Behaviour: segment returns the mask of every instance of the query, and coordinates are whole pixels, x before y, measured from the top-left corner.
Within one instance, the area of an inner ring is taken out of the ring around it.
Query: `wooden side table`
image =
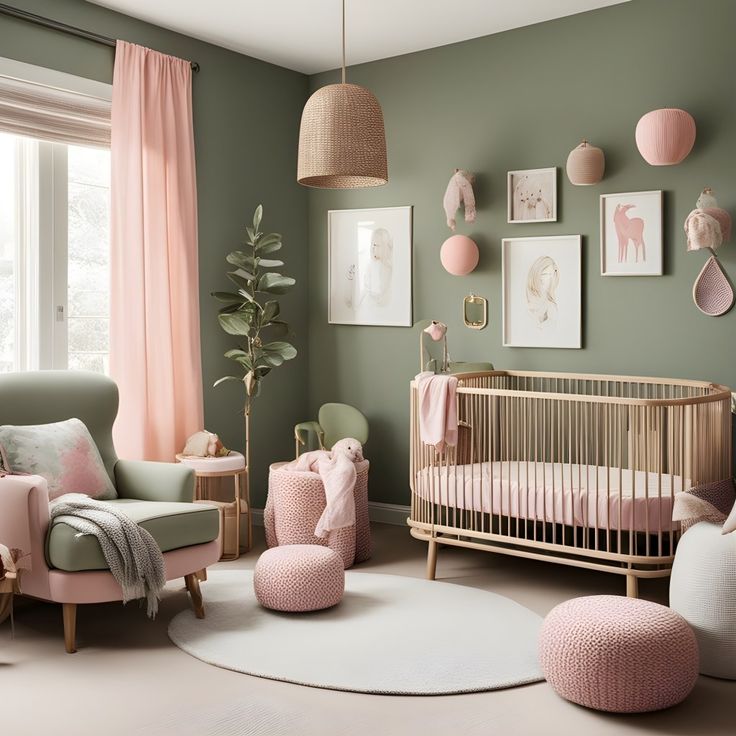
[[[241,552],[248,552],[252,546],[252,512],[249,495],[248,471],[243,454],[232,451],[229,455],[221,457],[196,457],[177,455],[176,460],[192,468],[196,474],[195,501],[219,507],[223,542],[221,560],[234,560],[239,558]],[[233,478],[233,501],[218,501],[212,499],[212,479]],[[243,515],[247,515],[247,536],[245,545],[241,545],[241,520]]]

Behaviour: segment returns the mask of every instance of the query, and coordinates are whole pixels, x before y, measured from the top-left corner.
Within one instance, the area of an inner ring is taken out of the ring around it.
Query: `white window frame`
[[[16,365],[18,370],[47,369],[64,369],[68,367],[68,161],[66,144],[43,141],[31,142],[18,138],[18,147],[18,232],[16,259],[18,274],[16,281]],[[108,100],[112,100],[112,85],[17,61],[0,57],[0,74]],[[37,340],[29,339],[34,334],[39,336]]]

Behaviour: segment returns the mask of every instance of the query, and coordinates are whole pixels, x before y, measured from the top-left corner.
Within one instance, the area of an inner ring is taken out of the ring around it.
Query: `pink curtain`
[[[191,70],[189,62],[118,40],[114,70],[112,112],[111,253],[111,319],[110,372],[120,389],[120,409],[114,432],[117,453],[123,458],[173,461],[189,434],[203,428],[203,417],[198,282],[197,205],[191,95]]]

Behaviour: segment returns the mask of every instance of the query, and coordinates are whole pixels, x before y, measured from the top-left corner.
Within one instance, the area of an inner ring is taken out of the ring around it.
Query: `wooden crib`
[[[458,445],[441,454],[420,440],[416,382],[411,382],[411,535],[428,542],[427,578],[435,578],[438,545],[454,545],[626,575],[628,596],[638,596],[638,579],[669,576],[680,527],[671,517],[676,492],[732,476],[730,389],[709,383],[689,380],[509,371],[461,374],[457,393],[459,429]]]

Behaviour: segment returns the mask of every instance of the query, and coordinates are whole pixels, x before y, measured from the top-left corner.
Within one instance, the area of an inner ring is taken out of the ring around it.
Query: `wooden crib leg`
[[[427,570],[427,580],[434,580],[436,575],[437,554],[438,548],[438,544],[435,539],[431,538],[428,543]]]
[[[626,593],[627,597],[638,598],[638,577],[634,575],[626,575]]]

